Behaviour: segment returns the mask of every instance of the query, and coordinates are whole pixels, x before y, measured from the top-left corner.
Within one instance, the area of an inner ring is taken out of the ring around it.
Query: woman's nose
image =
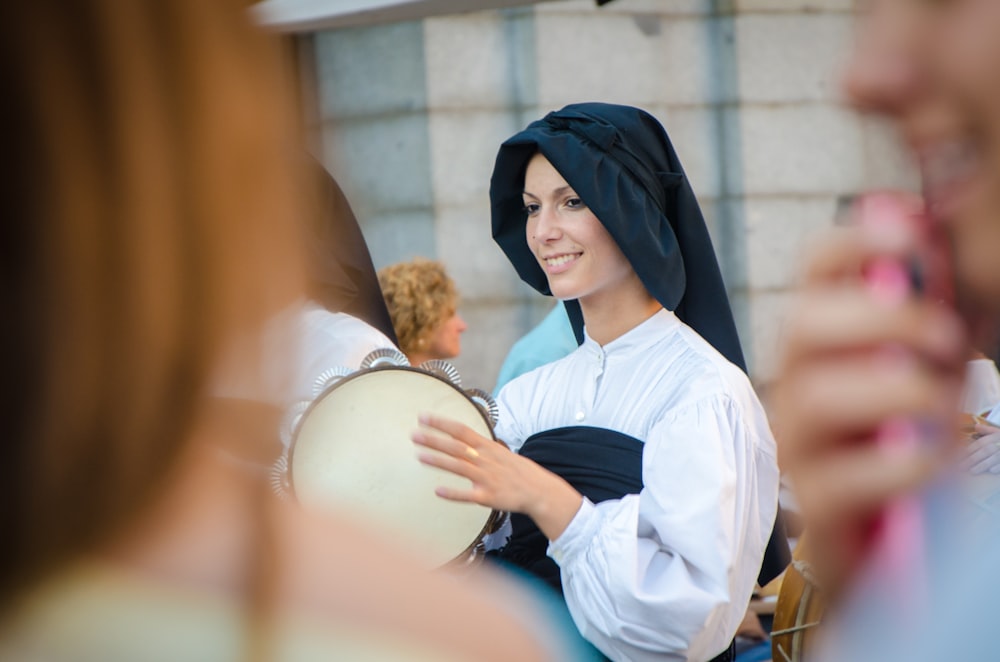
[[[544,242],[556,239],[561,236],[561,230],[558,217],[554,212],[546,208],[542,208],[536,214],[535,221],[534,236],[536,240]]]

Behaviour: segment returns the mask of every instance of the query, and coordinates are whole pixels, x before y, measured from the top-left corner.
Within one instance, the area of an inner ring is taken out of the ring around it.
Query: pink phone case
[[[866,280],[873,292],[891,304],[912,296],[923,296],[950,306],[954,301],[950,264],[950,252],[946,238],[941,230],[924,211],[922,204],[911,195],[888,192],[876,192],[863,195],[856,203],[856,217],[862,225],[887,224],[909,224],[917,230],[922,239],[922,246],[910,260],[882,259],[873,261],[864,270]],[[913,579],[923,575],[925,564],[923,552],[925,545],[924,508],[918,495],[895,500],[885,509],[875,527],[872,543],[872,570],[888,583],[902,608],[917,608],[928,599],[921,589],[922,583]],[[919,444],[934,443],[934,426],[925,421],[906,418],[886,420],[880,427],[877,434],[878,443],[891,453],[894,449],[904,453]],[[904,352],[903,348],[888,346],[885,352]]]

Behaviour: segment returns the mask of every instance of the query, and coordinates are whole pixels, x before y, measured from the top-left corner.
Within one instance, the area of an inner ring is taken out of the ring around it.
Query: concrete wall
[[[499,143],[543,113],[574,101],[595,100],[638,105],[655,114],[666,126],[700,200],[714,238],[754,378],[763,384],[772,376],[783,316],[798,261],[809,239],[832,223],[838,200],[871,185],[907,185],[913,178],[887,129],[855,116],[840,105],[837,78],[852,39],[852,0],[618,0],[598,9],[592,0],[566,0],[524,8],[482,12],[371,27],[329,31],[313,36],[325,161],[340,179],[361,221],[378,266],[419,254],[444,260],[464,296],[461,311],[470,326],[457,364],[467,383],[491,388],[507,348],[549,309],[550,302],[522,285],[489,235],[488,181]]]

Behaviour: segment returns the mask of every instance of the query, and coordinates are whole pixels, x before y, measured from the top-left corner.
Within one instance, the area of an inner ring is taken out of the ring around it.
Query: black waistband
[[[562,477],[583,495],[595,503],[639,492],[642,488],[642,442],[629,436],[609,429],[579,426],[554,429],[539,433],[528,438],[521,447],[520,454]],[[559,566],[546,555],[548,540],[529,517],[516,513],[511,515],[512,534],[508,544],[497,554],[502,560],[522,568],[541,579],[561,595],[562,589]]]
[[[639,493],[643,487],[642,470],[643,442],[623,433],[603,428],[583,426],[571,426],[544,431],[530,436],[518,452],[568,481],[575,489],[594,503]],[[512,535],[510,541],[498,554],[501,558],[540,577],[561,594],[561,583],[558,565],[546,556],[548,541],[530,518],[519,514],[511,514]],[[757,583],[764,585],[779,574],[791,560],[783,519],[779,511],[766,547]]]
[[[642,470],[643,442],[626,434],[603,428],[572,426],[540,432],[528,438],[521,447],[520,454],[562,477],[583,495],[595,503],[639,493],[643,487]],[[512,533],[510,541],[498,554],[501,559],[522,568],[543,580],[561,595],[562,590],[559,566],[545,554],[549,542],[529,517],[518,514],[511,514]],[[761,576],[777,576],[791,559],[780,512],[765,552]],[[710,662],[731,662],[735,658],[732,644]]]

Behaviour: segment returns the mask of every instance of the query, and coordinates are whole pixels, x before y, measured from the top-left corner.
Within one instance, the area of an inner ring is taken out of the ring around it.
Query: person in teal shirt
[[[524,373],[568,355],[578,347],[571,324],[564,307],[560,301],[550,311],[536,326],[514,343],[501,366],[494,392],[495,396],[507,382]]]

